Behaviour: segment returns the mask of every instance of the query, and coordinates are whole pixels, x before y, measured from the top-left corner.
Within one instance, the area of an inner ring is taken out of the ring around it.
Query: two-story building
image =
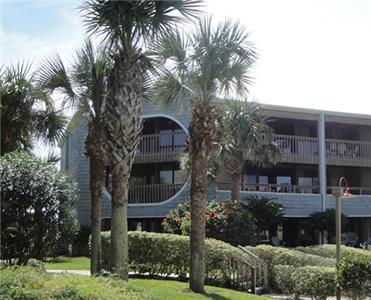
[[[371,236],[371,115],[353,114],[269,105],[261,105],[275,133],[274,137],[281,150],[281,156],[279,162],[270,168],[258,169],[246,163],[241,184],[241,199],[249,195],[262,195],[271,197],[285,208],[286,219],[278,233],[288,245],[295,245],[310,240],[306,222],[312,213],[335,207],[335,199],[332,194],[338,187],[339,178],[343,175],[347,178],[353,197],[342,200],[342,211],[349,219],[347,231],[355,232],[361,242]],[[146,104],[143,111],[144,125],[142,140],[138,148],[132,171],[129,194],[129,229],[135,229],[139,223],[143,230],[154,231],[161,231],[161,222],[170,209],[176,208],[177,204],[188,200],[189,188],[189,177],[180,167],[180,157],[184,151],[191,111],[185,107],[173,109],[164,112],[152,105]],[[89,163],[83,152],[86,120],[82,120],[76,130],[66,141],[62,147],[62,169],[70,171],[78,182],[80,200],[77,206],[78,217],[82,225],[89,225],[90,206],[89,185]],[[228,199],[230,192],[230,178],[220,170],[214,183],[210,184],[208,192],[208,199]],[[108,229],[111,212],[110,201],[110,187],[108,177],[103,196],[102,216],[104,229]]]

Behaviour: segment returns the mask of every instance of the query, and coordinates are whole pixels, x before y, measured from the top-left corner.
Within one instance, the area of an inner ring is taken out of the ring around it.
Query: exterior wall
[[[252,192],[243,191],[240,193],[242,201],[245,197],[253,195],[265,196],[274,199],[274,201],[282,205],[285,209],[285,217],[298,218],[309,217],[312,213],[317,212],[322,210],[321,198],[319,194],[304,194],[284,193]],[[350,217],[371,217],[371,196],[356,195],[352,197],[342,199],[342,213]],[[325,203],[326,205],[326,209],[331,208],[335,208],[335,197],[327,194]],[[220,200],[230,197],[230,191],[217,191],[216,198]]]
[[[76,206],[81,224],[88,225],[90,217],[89,172],[89,160],[83,155],[86,132],[86,119],[82,119],[78,126],[62,147],[61,169],[70,172],[78,182],[78,195],[80,199]],[[242,198],[247,195],[254,194],[269,196],[274,198],[286,208],[286,217],[308,217],[311,213],[322,210],[320,194],[301,194],[250,192],[242,192]],[[140,205],[136,204],[129,204],[129,218],[160,218],[165,216],[170,209],[175,208],[178,203],[188,199],[189,189],[189,180],[173,198],[161,203]],[[191,112],[186,102],[180,107],[171,107],[165,110],[148,103],[143,106],[143,118],[158,117],[170,118],[187,131],[191,118]],[[363,115],[357,119],[356,115],[325,115],[326,122],[333,122],[360,125],[360,140],[371,141],[371,117]],[[349,200],[343,199],[343,213],[353,217],[371,217],[371,196],[358,196]],[[318,121],[320,111],[302,111],[298,109],[291,109],[275,107],[267,107],[266,111],[268,116],[310,121],[314,123]],[[209,185],[208,199],[224,199],[229,195],[230,191],[217,191],[214,183]],[[111,212],[110,194],[104,190],[102,209],[102,218],[110,218]],[[361,167],[360,182],[362,186],[371,186],[371,168]],[[325,201],[325,208],[335,207],[334,200],[331,195],[327,195]],[[229,182],[229,176],[220,174],[218,178],[222,178],[222,181]],[[300,170],[301,164],[297,164]]]

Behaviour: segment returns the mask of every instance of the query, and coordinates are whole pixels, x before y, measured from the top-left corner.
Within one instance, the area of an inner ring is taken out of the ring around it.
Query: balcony
[[[153,134],[143,135],[135,156],[135,160],[134,162],[138,164],[177,161],[185,148],[186,136],[186,132],[178,130],[180,131],[165,131],[158,134]]]
[[[184,184],[153,184],[149,185],[131,185],[129,189],[129,194],[128,196],[129,204],[149,204],[160,203],[170,198],[176,194],[180,190]]]
[[[326,164],[336,166],[348,166],[371,167],[371,142],[330,139],[326,139],[325,146],[326,144]],[[281,151],[281,155],[280,162],[311,164],[318,164],[319,160],[319,147],[318,138],[286,135],[274,135],[274,139]]]
[[[252,184],[244,183],[241,187],[241,191],[258,192],[280,193],[301,194],[319,194],[319,185],[290,185],[268,184]],[[355,195],[371,195],[371,187],[350,187],[350,192]],[[217,190],[231,190],[231,184],[229,183],[217,183]],[[332,194],[339,189],[337,186],[327,186],[327,194]]]

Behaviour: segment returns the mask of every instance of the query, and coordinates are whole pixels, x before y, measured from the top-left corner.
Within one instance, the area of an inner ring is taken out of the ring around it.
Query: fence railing
[[[164,201],[170,198],[176,194],[181,188],[184,184],[153,184],[149,185],[130,185],[128,198],[129,200],[129,204],[144,204],[159,203]]]
[[[243,183],[241,186],[241,191],[265,192],[284,193],[296,193],[319,194],[319,185],[294,185],[272,184],[257,184]],[[357,195],[371,195],[371,187],[349,187],[351,193]],[[231,190],[231,183],[227,183],[217,182],[217,190]],[[333,194],[340,187],[334,186],[327,186],[327,194]]]
[[[371,166],[371,142],[333,139],[326,139],[325,144],[325,150],[327,162],[328,165]],[[309,137],[285,135],[274,134],[274,140],[278,145],[281,151],[281,161],[286,162],[300,163],[317,164],[319,159],[319,140],[315,137]]]
[[[160,162],[177,160],[180,154],[184,151],[185,147],[186,137],[186,133],[182,131],[173,131],[169,132],[165,131],[157,134],[149,134],[141,136],[141,141],[138,146],[135,158],[135,163]]]

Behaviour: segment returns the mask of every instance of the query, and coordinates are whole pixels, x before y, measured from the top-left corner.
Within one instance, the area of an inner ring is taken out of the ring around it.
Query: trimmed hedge
[[[254,253],[262,259],[271,267],[279,265],[289,265],[297,267],[304,266],[311,266],[334,267],[335,265],[335,260],[331,258],[326,258],[311,254],[307,254],[296,250],[297,249],[291,249],[279,247],[275,247],[268,245],[258,245],[260,246],[254,247],[247,246],[246,249]]]
[[[326,299],[326,298],[335,294],[336,281],[335,268],[330,268],[315,266],[296,267],[288,265],[278,265],[273,268],[275,282],[275,286],[283,293],[289,295],[293,295],[295,299],[299,299],[300,295],[306,295],[319,300]]]
[[[295,250],[308,254],[318,255],[319,256],[327,258],[336,258],[336,245],[334,244],[327,244],[325,245],[320,245],[305,247],[299,247],[295,248]],[[349,256],[360,256],[369,257],[371,260],[371,251],[356,248],[343,245],[341,247],[341,251],[342,257]]]
[[[371,259],[365,256],[349,256],[344,258],[340,261],[337,276],[337,280],[341,288],[344,292],[344,294],[348,296],[352,299],[362,299],[367,296],[371,295]]]
[[[189,262],[190,258],[189,251],[189,237],[171,234],[154,233],[133,231],[128,233],[129,247],[129,267],[131,271],[141,275],[148,275],[154,277],[158,276],[165,277],[176,275],[181,279],[186,277],[189,272]],[[206,239],[206,274],[208,283],[224,286],[229,286],[230,282],[228,278],[229,270],[229,261],[232,256],[240,256],[241,253],[239,249],[221,241],[210,239]],[[109,270],[110,264],[110,232],[102,232],[102,267]]]

